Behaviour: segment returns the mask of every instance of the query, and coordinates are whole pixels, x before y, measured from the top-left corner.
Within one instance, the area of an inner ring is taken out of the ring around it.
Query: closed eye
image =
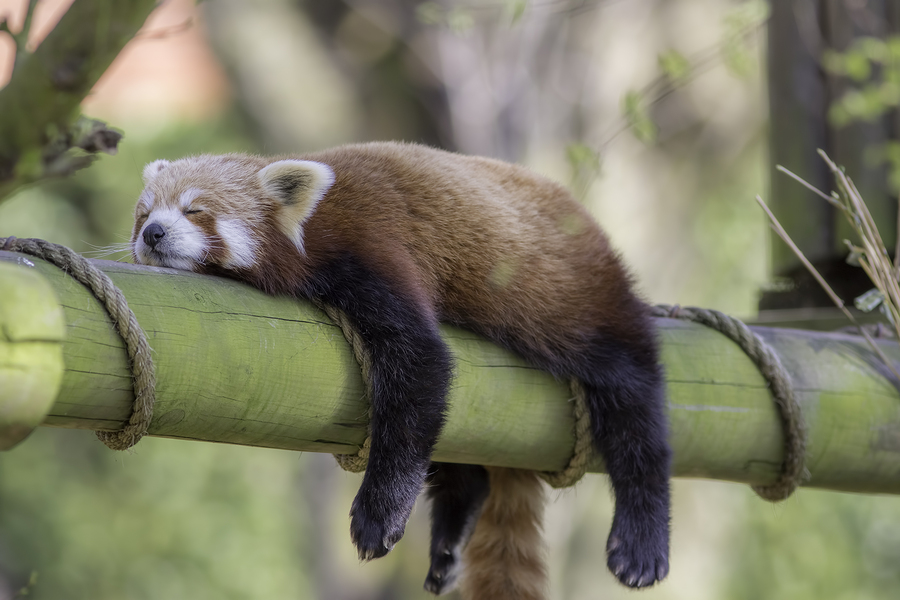
[[[186,209],[183,214],[188,215],[196,214],[204,211],[203,210],[202,208],[192,208],[190,209]]]

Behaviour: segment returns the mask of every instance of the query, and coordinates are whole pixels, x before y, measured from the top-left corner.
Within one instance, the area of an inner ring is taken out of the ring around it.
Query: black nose
[[[151,249],[155,249],[161,240],[165,237],[166,233],[165,229],[157,223],[152,223],[146,227],[143,232],[143,240]]]

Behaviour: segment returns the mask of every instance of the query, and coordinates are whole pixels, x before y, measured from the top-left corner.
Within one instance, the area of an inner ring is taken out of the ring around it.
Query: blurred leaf
[[[658,59],[659,66],[668,77],[676,82],[683,81],[690,73],[691,69],[691,65],[688,59],[680,53],[674,50],[671,50],[660,55]]]
[[[601,160],[600,155],[594,148],[582,143],[574,143],[567,146],[566,151],[566,157],[571,169],[571,189],[576,198],[583,202],[588,191],[600,172],[601,168]],[[565,230],[577,230],[582,226],[578,223],[566,222],[562,224]]]
[[[768,0],[747,0],[740,3],[728,12],[724,19],[724,23],[726,27],[732,30],[740,30],[759,25],[765,22],[770,17],[770,9]]]
[[[582,143],[573,143],[568,146],[566,150],[567,159],[570,165],[574,169],[580,169],[586,167],[593,169],[598,169],[600,165],[600,158],[598,153],[592,148]]]
[[[530,0],[507,0],[505,7],[511,24],[515,24],[519,22],[526,12]]]
[[[444,23],[444,12],[440,5],[435,2],[426,2],[419,4],[416,8],[416,18],[422,23],[426,25],[440,25]]]
[[[649,116],[641,94],[635,91],[631,91],[626,94],[624,101],[624,115],[635,136],[640,140],[646,143],[651,143],[656,140],[657,132],[657,128]]]
[[[845,240],[845,242],[849,248],[849,253],[845,260],[848,265],[855,267],[861,267],[860,261],[864,256],[864,250],[851,244],[849,240]]]
[[[459,35],[464,35],[469,33],[474,26],[475,20],[470,10],[464,8],[458,7],[450,11],[447,15],[447,24],[451,31]]]
[[[846,75],[855,81],[860,82],[867,80],[872,74],[870,59],[864,53],[858,50],[851,50],[844,54],[844,70]]]
[[[38,574],[37,570],[32,570],[28,580],[27,584],[20,589],[13,598],[13,599],[29,596],[37,584]]]
[[[732,74],[740,78],[746,78],[751,74],[756,61],[753,51],[747,43],[736,37],[733,37],[726,42],[722,49],[722,58],[724,64]]]
[[[854,306],[859,310],[865,312],[869,312],[873,310],[883,303],[884,299],[884,296],[882,292],[876,288],[873,288],[854,299]]]
[[[887,62],[889,55],[889,51],[887,43],[883,40],[879,38],[869,36],[865,36],[856,39],[854,44],[858,49],[859,53],[863,55],[868,61],[883,63]]]
[[[723,62],[732,74],[742,78],[749,76],[756,62],[755,50],[745,34],[750,30],[760,28],[767,20],[770,13],[769,4],[764,0],[749,0],[739,4],[727,13],[723,21],[722,50],[721,54]]]

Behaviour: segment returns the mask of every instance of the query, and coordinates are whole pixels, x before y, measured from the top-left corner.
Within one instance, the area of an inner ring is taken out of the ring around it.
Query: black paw
[[[612,531],[607,543],[608,563],[609,570],[625,585],[634,588],[648,587],[665,578],[669,571],[668,554],[668,523],[654,526],[647,522],[638,523],[627,519],[620,519],[617,515],[614,519]]]
[[[367,494],[361,489],[354,500],[350,513],[351,519],[350,531],[352,541],[357,549],[360,560],[366,561],[385,556],[403,536],[412,506],[405,508],[398,506],[394,503],[374,500],[378,495]]]
[[[451,591],[455,588],[460,569],[459,568],[460,562],[456,552],[448,549],[444,549],[433,553],[431,567],[426,578],[424,585],[424,589],[429,592],[436,595],[440,595]]]

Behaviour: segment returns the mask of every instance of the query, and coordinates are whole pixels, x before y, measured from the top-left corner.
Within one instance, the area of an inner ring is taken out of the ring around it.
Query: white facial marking
[[[255,263],[256,257],[257,244],[248,228],[242,221],[235,219],[223,219],[216,222],[217,232],[225,244],[228,253],[228,257],[225,262],[224,267],[250,267]]]
[[[204,261],[208,252],[208,242],[202,230],[185,217],[179,209],[166,207],[152,210],[135,240],[135,253],[140,263],[186,270],[192,270]],[[147,227],[154,223],[160,225],[165,231],[165,236],[154,250],[144,242],[143,234]]]
[[[190,208],[193,201],[203,194],[204,190],[196,188],[191,188],[183,192],[179,200],[179,205],[184,209]]]

